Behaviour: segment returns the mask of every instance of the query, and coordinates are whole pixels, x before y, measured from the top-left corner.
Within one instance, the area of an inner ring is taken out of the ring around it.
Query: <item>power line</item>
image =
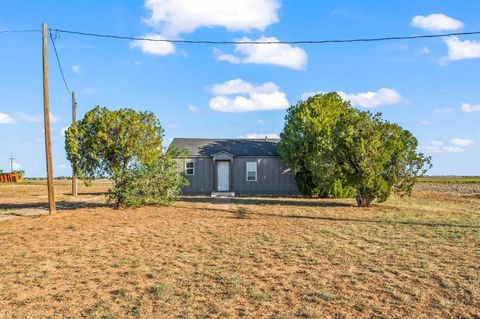
[[[31,29],[29,30],[0,30],[0,33],[34,33],[42,31],[40,30],[35,30]]]
[[[123,40],[143,41],[160,42],[175,43],[198,44],[233,44],[237,45],[254,44],[319,44],[346,43],[387,41],[398,40],[407,40],[431,38],[438,38],[454,36],[462,36],[479,35],[480,31],[447,33],[439,34],[430,34],[406,36],[379,37],[369,38],[336,39],[326,40],[305,40],[283,41],[229,41],[221,40],[217,41],[213,40],[193,40],[171,39],[160,39],[141,37],[137,37],[117,35],[92,33],[58,29],[49,29],[52,31],[69,34],[105,38],[109,38]]]
[[[429,34],[405,36],[378,37],[364,38],[337,39],[323,40],[304,40],[282,41],[242,41],[220,40],[195,40],[173,39],[164,39],[141,37],[137,37],[118,35],[93,33],[59,29],[53,29],[49,28],[49,35],[52,42],[58,66],[66,89],[69,94],[71,93],[64,74],[56,46],[54,37],[52,33],[55,32],[56,34],[61,33],[84,36],[115,39],[122,40],[159,42],[168,43],[203,44],[213,44],[217,45],[226,44],[241,45],[254,44],[258,45],[281,44],[324,44],[345,43],[368,42],[390,41],[397,40],[409,40],[420,39],[439,38],[455,36],[463,36],[480,35],[480,31],[464,32],[457,32],[437,34]],[[30,29],[26,29],[24,30],[0,30],[0,33],[25,33],[40,32],[40,30]]]
[[[232,44],[236,45],[249,44],[315,44],[352,43],[359,42],[375,42],[382,41],[405,40],[436,38],[455,36],[465,36],[480,35],[480,31],[444,33],[438,34],[429,34],[405,36],[376,37],[366,38],[335,39],[317,40],[303,40],[281,41],[242,41],[220,40],[196,40],[174,39],[164,39],[141,37],[93,33],[59,29],[49,29],[50,33],[54,32],[85,36],[116,39],[123,40],[141,41],[160,42],[174,43],[197,44]],[[24,30],[0,30],[0,33],[25,33],[40,32],[40,30],[30,29]]]
[[[55,43],[54,37],[53,37],[51,28],[50,30],[49,28],[49,35],[52,42],[56,58],[59,69],[67,92],[71,95],[71,92],[69,88],[65,77],[63,71],[58,53]]]

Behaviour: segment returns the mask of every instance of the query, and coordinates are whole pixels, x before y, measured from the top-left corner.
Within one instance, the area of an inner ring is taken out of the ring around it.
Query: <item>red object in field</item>
[[[15,183],[19,181],[19,176],[15,173],[3,173],[5,174],[0,174],[0,183]]]

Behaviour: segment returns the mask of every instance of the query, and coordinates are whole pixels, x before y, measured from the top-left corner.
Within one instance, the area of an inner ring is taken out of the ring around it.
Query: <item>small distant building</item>
[[[293,172],[282,163],[276,148],[279,139],[215,139],[193,138],[174,138],[171,145],[187,153],[179,162],[179,168],[191,184],[183,189],[183,195],[206,195],[255,196],[277,196],[298,195],[299,193]]]
[[[17,173],[0,173],[0,183],[15,183],[19,182],[21,178],[20,177]]]

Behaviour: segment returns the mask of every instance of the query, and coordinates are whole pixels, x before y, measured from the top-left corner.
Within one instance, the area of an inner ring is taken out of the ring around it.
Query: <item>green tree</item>
[[[114,112],[102,107],[97,106],[85,114],[83,119],[72,124],[65,133],[65,146],[68,160],[71,162],[74,172],[88,184],[95,178],[111,178],[114,185],[110,196],[116,207],[123,206],[125,202],[122,193],[115,190],[123,189],[133,171],[147,167],[155,167],[157,161],[161,160],[162,154],[162,146],[163,130],[158,121],[152,112],[140,112],[130,109],[121,109]]]
[[[381,114],[372,115],[371,113],[358,111],[349,116],[339,121],[332,138],[335,144],[335,161],[340,165],[342,174],[348,185],[356,189],[356,199],[358,206],[368,207],[375,198],[379,202],[384,202],[390,195],[392,190],[402,196],[410,194],[416,181],[417,177],[424,175],[431,166],[430,157],[426,157],[421,153],[417,152],[418,142],[409,131],[403,129],[398,125],[382,120]]]
[[[349,115],[354,111],[348,102],[344,101],[336,93],[320,94],[309,98],[305,101],[301,101],[288,109],[285,119],[285,125],[277,148],[282,159],[295,173],[295,177],[300,191],[308,196],[333,197],[336,184],[338,188],[343,188],[344,181],[338,166],[334,158],[334,151],[335,147],[332,134],[339,120]],[[347,196],[352,192],[347,190],[343,194]]]
[[[131,169],[127,172],[125,182],[114,186],[109,196],[109,200],[114,201],[120,198],[123,206],[132,207],[138,207],[144,205],[169,205],[177,200],[181,192],[183,187],[188,185],[188,181],[178,172],[176,159],[180,156],[179,152],[175,149],[171,147],[164,153],[160,155],[159,159],[150,163],[142,164],[135,163]]]
[[[423,175],[431,166],[429,157],[417,152],[418,142],[409,131],[403,130],[400,126],[382,120],[381,114],[372,115],[368,112],[362,112],[352,108],[349,102],[345,102],[335,93],[317,95],[297,104],[289,109],[279,145],[279,152],[283,160],[294,169],[297,175],[308,173],[308,187],[313,190],[320,189],[319,195],[335,195],[340,190],[350,193],[352,188],[356,191],[356,198],[358,206],[369,206],[374,199],[382,203],[388,198],[392,190],[402,196],[410,194],[418,176]],[[299,185],[301,191],[303,186]]]

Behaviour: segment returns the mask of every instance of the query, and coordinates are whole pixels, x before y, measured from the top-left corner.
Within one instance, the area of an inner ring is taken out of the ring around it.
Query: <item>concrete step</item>
[[[211,197],[235,197],[235,192],[212,192],[211,195]]]

